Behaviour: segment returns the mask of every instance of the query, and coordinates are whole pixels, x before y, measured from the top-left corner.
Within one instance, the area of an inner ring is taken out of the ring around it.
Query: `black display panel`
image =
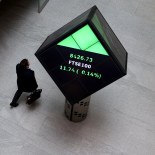
[[[101,15],[99,11],[96,6],[95,6],[90,9],[54,33],[48,37],[35,54],[41,63],[54,81],[67,99],[71,103],[75,103],[83,99],[101,89],[106,86],[125,75],[126,75],[127,63],[127,53],[122,45],[119,41],[105,20]],[[113,35],[107,35],[107,31],[111,31],[109,32]],[[119,47],[121,51],[118,55],[115,53],[119,51]],[[116,40],[112,43],[111,39]],[[118,46],[117,50],[113,51]],[[106,27],[104,26],[105,22],[106,22]],[[114,46],[116,42],[116,47]]]

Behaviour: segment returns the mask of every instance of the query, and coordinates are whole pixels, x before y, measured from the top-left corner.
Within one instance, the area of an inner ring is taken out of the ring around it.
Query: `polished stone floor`
[[[27,0],[3,0],[0,4],[0,155],[155,155],[155,0],[74,0],[50,0],[44,9],[39,15],[37,12],[37,1]],[[87,119],[82,122],[76,123],[68,121],[64,115],[64,106],[65,98],[34,55],[36,51],[48,35],[55,31],[62,26],[89,8],[96,4],[128,52],[129,56],[128,63],[128,75],[103,89],[92,95]],[[31,63],[31,67],[35,72],[39,87],[43,89],[42,97],[32,106],[28,107],[25,103],[27,94],[23,94],[19,101],[20,105],[16,108],[11,109],[9,105],[17,87],[16,80],[15,66],[22,58],[28,58]]]

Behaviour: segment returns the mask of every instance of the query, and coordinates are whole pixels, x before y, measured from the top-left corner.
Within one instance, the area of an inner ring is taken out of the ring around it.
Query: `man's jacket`
[[[18,89],[24,92],[31,92],[35,90],[38,86],[35,78],[34,71],[30,69],[24,68],[19,64],[16,65],[17,81]]]

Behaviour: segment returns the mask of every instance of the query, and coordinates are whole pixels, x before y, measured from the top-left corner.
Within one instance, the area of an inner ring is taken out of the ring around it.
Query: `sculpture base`
[[[77,122],[83,121],[87,116],[89,105],[91,96],[88,97],[74,104],[68,103],[70,102],[66,100],[65,103],[65,114],[66,116],[70,121]]]

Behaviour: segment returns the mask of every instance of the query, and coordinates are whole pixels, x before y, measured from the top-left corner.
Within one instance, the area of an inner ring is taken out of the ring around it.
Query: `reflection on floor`
[[[63,0],[53,0],[48,2],[48,4],[40,14],[37,13],[36,1],[26,0],[5,0],[0,3],[0,154],[3,155],[62,155],[79,155],[77,154],[89,155],[155,155],[155,148],[155,79],[154,81],[155,73],[155,20],[154,16],[155,12],[155,1],[151,0],[130,0],[126,1],[120,0],[100,0],[96,1],[92,0],[77,1],[69,0],[64,2]],[[43,42],[47,36],[89,8],[96,4],[128,52],[129,53],[128,70],[128,75],[114,83],[92,95],[88,115],[86,120],[79,123],[75,123],[68,121],[64,114],[64,108],[65,98],[43,68],[34,55],[35,52]],[[16,80],[15,65],[23,58],[28,58],[31,64],[31,68],[35,70],[36,77],[40,87],[43,89],[42,97],[32,106],[26,106],[25,101],[27,94],[23,94],[19,101],[20,105],[16,108],[10,109],[9,104],[16,90]]]

